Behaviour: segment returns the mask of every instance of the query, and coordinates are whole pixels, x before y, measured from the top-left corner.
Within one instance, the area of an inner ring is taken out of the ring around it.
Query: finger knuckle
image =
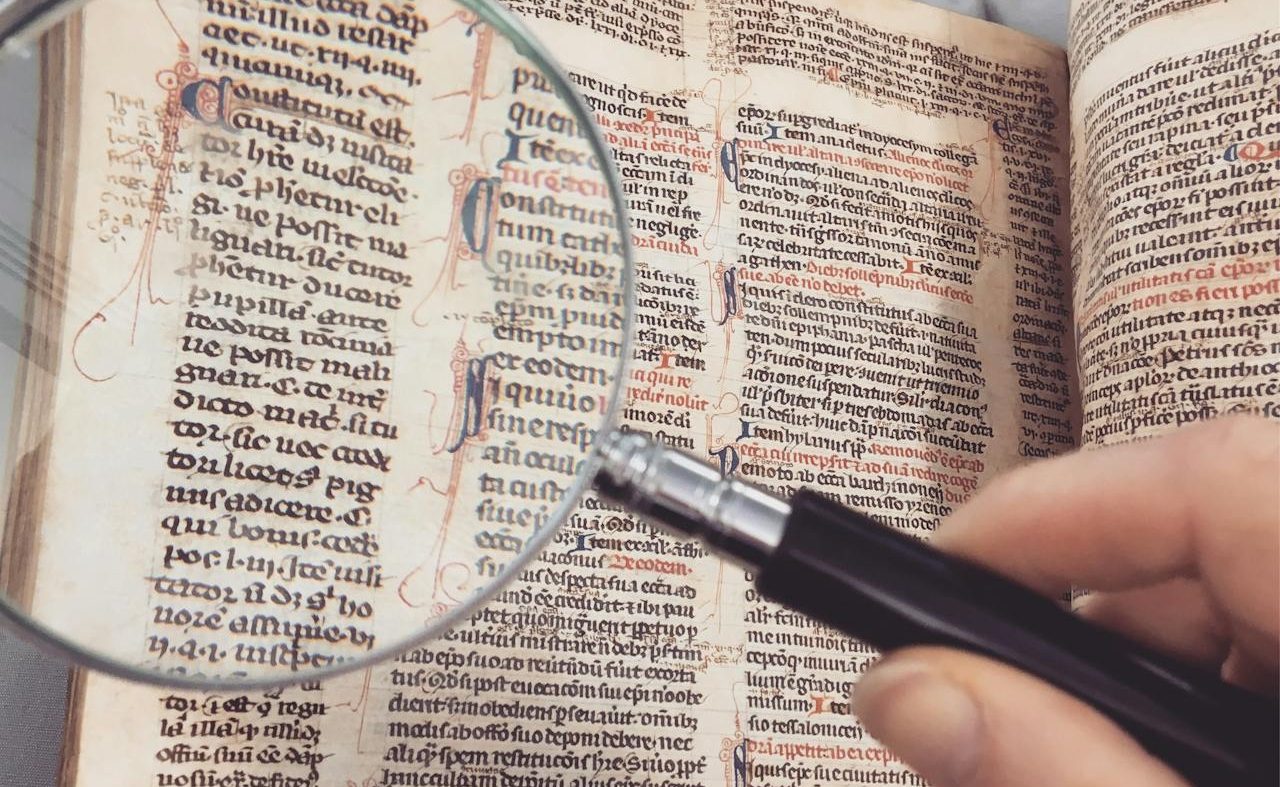
[[[1280,425],[1260,416],[1241,414],[1214,419],[1193,429],[1184,430],[1174,444],[1181,466],[1200,476],[1203,468],[1227,465],[1235,472],[1242,470],[1251,476],[1273,482],[1280,474]]]
[[[1031,464],[1000,474],[990,481],[979,492],[985,500],[1000,503],[1026,500],[1028,495],[1035,494],[1040,485],[1041,467],[1037,464]]]

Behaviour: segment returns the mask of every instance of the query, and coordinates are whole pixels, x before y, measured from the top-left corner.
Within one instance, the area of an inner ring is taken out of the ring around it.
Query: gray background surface
[[[0,62],[0,197],[0,446],[6,445],[7,416],[21,332],[22,287],[15,275],[21,272],[22,259],[12,227],[29,227],[29,195],[33,178],[37,70],[35,60],[18,58]],[[0,787],[49,787],[54,784],[60,746],[68,674],[61,664],[0,629]],[[1066,36],[1067,0],[928,0],[931,4],[1011,26],[1061,44]],[[9,1],[0,0],[0,8]]]

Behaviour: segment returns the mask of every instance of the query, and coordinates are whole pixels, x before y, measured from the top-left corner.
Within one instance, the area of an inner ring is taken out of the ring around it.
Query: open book
[[[510,5],[559,56],[592,107],[621,168],[638,251],[635,366],[627,385],[626,422],[701,455],[743,478],[777,490],[810,485],[922,538],[993,474],[1031,458],[1155,435],[1184,423],[1241,408],[1275,415],[1280,404],[1279,110],[1280,13],[1270,0],[1120,4],[1086,0],[1073,8],[1070,53],[996,26],[898,0],[836,2],[773,0],[515,0]],[[64,787],[251,785],[921,784],[846,713],[848,688],[876,657],[867,647],[757,598],[742,572],[588,498],[538,562],[482,612],[440,641],[365,672],[273,692],[189,694],[141,688],[86,673],[76,676],[67,731]],[[49,122],[79,135],[78,162],[43,162],[48,197],[110,206],[41,245],[75,277],[118,224],[144,215],[149,177],[123,158],[166,98],[152,76],[178,54],[159,47],[130,58],[101,55],[120,20],[164,32],[166,4],[97,0],[45,50]],[[11,592],[57,601],[63,590],[22,557],[39,546],[42,514],[74,490],[39,467],[97,437],[90,428],[15,447],[34,468],[22,483],[29,503],[7,517],[4,581]],[[399,18],[362,3],[244,5],[208,0],[194,13],[227,26],[249,8],[283,40],[310,46],[335,33],[338,15],[372,28]],[[33,298],[48,368],[70,375],[69,338],[92,314],[45,313]],[[218,24],[196,26],[190,51],[201,74],[269,88],[274,78],[207,61]],[[466,44],[487,57],[487,32],[418,4],[426,35]],[[454,97],[408,91],[404,113],[430,114],[433,102],[489,100],[484,78]],[[414,163],[412,122],[372,167]],[[245,144],[302,145],[245,128]],[[156,262],[153,285],[176,287],[173,271]],[[304,128],[309,86],[293,84]],[[357,65],[328,74],[359,85]],[[269,247],[244,252],[269,270]],[[162,410],[138,434],[174,417]],[[105,402],[133,393],[104,387]],[[184,199],[177,178],[167,199]]]

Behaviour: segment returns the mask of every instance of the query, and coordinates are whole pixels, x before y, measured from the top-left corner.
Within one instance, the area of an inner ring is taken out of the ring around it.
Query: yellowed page
[[[1077,2],[1074,8],[1071,112],[1073,151],[1074,304],[1082,389],[1083,444],[1093,446],[1160,434],[1188,422],[1235,410],[1280,415],[1280,104],[1276,97],[1280,81],[1280,7],[1268,0],[1226,3],[1156,3],[1112,32],[1115,39],[1098,48],[1092,23],[1105,3]]]
[[[1009,31],[905,2],[773,5],[663,2],[640,4],[512,3],[571,70],[617,157],[631,209],[638,256],[636,334],[625,421],[782,493],[803,484],[855,504],[922,538],[984,479],[1021,460],[1070,448],[1075,433],[1066,306],[1066,78],[1063,52]],[[85,695],[77,785],[203,784],[242,773],[247,783],[311,785],[648,783],[670,785],[921,784],[848,715],[848,688],[876,657],[871,648],[760,599],[742,571],[692,545],[673,541],[589,497],[521,580],[441,641],[365,672],[272,695],[158,693],[92,677]],[[535,163],[525,165],[530,177],[559,174]],[[135,722],[126,729],[107,721],[124,713]]]

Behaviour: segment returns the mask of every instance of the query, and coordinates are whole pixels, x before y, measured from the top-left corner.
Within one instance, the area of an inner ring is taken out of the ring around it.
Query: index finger
[[[1046,594],[1057,594],[1077,584],[1103,591],[1140,587],[1181,576],[1200,576],[1217,601],[1231,605],[1244,620],[1263,622],[1273,631],[1280,603],[1275,590],[1280,580],[1280,425],[1253,417],[1230,417],[1191,426],[1169,436],[1123,446],[1081,452],[1025,465],[982,489],[943,524],[933,542],[942,549],[977,561]]]

